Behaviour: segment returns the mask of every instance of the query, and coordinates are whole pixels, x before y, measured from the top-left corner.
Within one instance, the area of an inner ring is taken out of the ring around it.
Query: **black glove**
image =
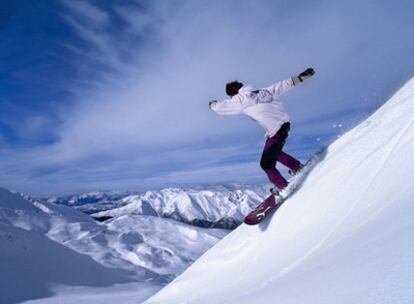
[[[213,100],[209,102],[209,108],[211,109],[212,104],[216,103],[218,101],[215,100]]]
[[[313,68],[309,68],[307,69],[298,75],[299,80],[302,82],[308,78],[314,75],[315,73],[314,69]]]
[[[313,68],[308,68],[297,76],[292,77],[293,84],[296,85],[297,85],[315,74],[315,72]]]

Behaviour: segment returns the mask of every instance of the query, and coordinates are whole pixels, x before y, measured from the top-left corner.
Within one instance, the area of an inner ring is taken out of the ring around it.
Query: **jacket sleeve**
[[[223,115],[232,115],[239,114],[243,112],[244,107],[242,103],[242,98],[238,95],[237,95],[232,98],[212,103],[210,108],[215,112],[218,114]]]
[[[288,78],[288,79],[278,82],[267,87],[265,89],[269,91],[274,95],[279,96],[281,95],[290,89],[294,86],[294,82],[293,82],[292,78]]]

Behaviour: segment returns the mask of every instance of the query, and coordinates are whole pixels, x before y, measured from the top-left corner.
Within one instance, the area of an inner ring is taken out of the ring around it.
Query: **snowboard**
[[[244,223],[248,225],[256,225],[263,221],[272,211],[278,208],[282,204],[301,187],[304,182],[306,178],[309,174],[315,167],[325,156],[327,151],[326,147],[322,147],[307,161],[301,171],[290,180],[289,181],[289,185],[283,190],[279,196],[271,195],[268,197],[247,215],[244,220]]]
[[[276,197],[273,194],[268,197],[260,204],[245,217],[244,222],[248,225],[256,225],[263,221],[264,218],[270,213],[274,210],[277,205]]]

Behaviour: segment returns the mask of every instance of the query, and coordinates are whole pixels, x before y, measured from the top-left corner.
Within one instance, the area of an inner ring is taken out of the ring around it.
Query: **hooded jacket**
[[[289,78],[264,88],[258,89],[251,85],[246,85],[239,89],[239,93],[228,99],[218,102],[213,102],[210,107],[215,112],[221,115],[231,115],[243,113],[259,123],[266,130],[266,136],[270,138],[275,135],[283,124],[289,121],[289,117],[282,103],[280,96],[285,92],[294,86],[293,78]]]

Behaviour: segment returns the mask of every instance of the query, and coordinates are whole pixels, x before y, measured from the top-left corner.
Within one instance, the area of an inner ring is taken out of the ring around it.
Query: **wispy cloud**
[[[105,11],[89,3],[84,1],[74,0],[64,0],[59,2],[70,9],[69,10],[73,12],[76,18],[82,22],[98,30],[102,30],[106,27],[110,25],[110,18],[109,14]]]
[[[9,168],[6,179],[13,178],[12,186],[33,191],[74,191],[85,188],[149,187],[172,183],[255,180],[260,177],[260,167],[252,165],[260,158],[263,131],[244,117],[219,117],[210,112],[206,106],[209,99],[224,97],[224,84],[233,78],[263,86],[292,75],[309,66],[314,66],[318,73],[311,81],[286,94],[285,100],[292,117],[293,133],[288,147],[302,157],[318,145],[331,140],[372,111],[412,72],[406,65],[414,59],[410,29],[414,22],[406,11],[410,3],[396,3],[391,11],[387,1],[344,2],[320,1],[306,1],[290,4],[283,1],[265,1],[259,5],[254,1],[220,1],[198,2],[165,1],[129,2],[108,7],[92,2],[62,0],[62,19],[80,39],[60,42],[76,54],[77,77],[68,81],[67,88],[72,94],[72,107],[61,112],[61,123],[55,127],[58,140],[52,145],[46,145],[27,151],[14,151],[13,155],[4,153],[0,164]],[[397,54],[401,57],[393,63],[394,70],[390,70],[389,58],[394,58]]]

